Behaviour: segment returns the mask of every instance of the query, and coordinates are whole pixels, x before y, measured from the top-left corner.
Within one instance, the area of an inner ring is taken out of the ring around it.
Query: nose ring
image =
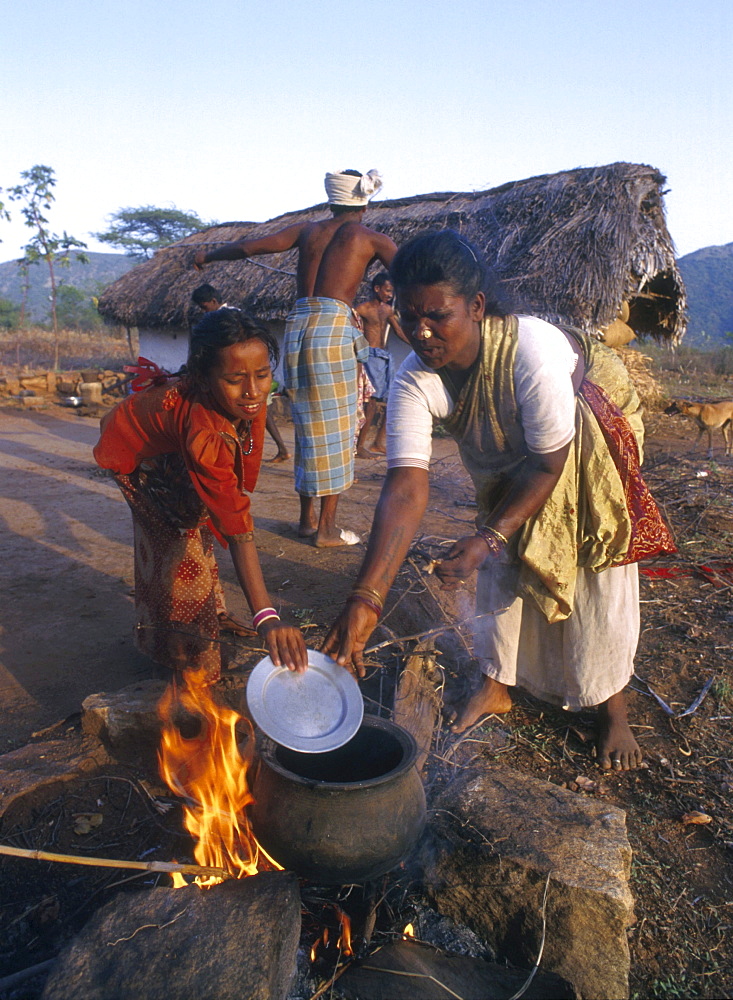
[[[428,329],[424,329],[419,332],[419,336],[424,340],[429,340],[432,336],[432,332]]]

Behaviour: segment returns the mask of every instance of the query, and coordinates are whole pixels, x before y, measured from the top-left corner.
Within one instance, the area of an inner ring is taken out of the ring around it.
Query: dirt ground
[[[723,458],[719,440],[714,462],[692,448],[694,432],[681,418],[651,417],[646,476],[675,532],[680,554],[651,567],[672,569],[665,578],[642,577],[642,636],[630,698],[631,718],[649,765],[636,774],[602,775],[590,756],[592,715],[569,716],[521,695],[512,714],[475,730],[456,756],[457,765],[479,752],[625,808],[634,855],[632,889],[637,901],[637,922],[629,932],[634,997],[716,997],[733,995],[733,814],[733,753],[730,736],[733,707],[733,654],[731,596],[733,589],[733,460]],[[77,712],[87,694],[121,687],[151,674],[149,662],[135,651],[132,640],[134,617],[130,516],[116,486],[92,464],[91,447],[97,438],[97,421],[54,405],[38,412],[8,405],[0,408],[0,514],[4,520],[0,652],[1,752],[23,745],[37,731]],[[309,644],[316,645],[349,587],[364,550],[362,545],[340,550],[318,550],[296,537],[297,502],[292,487],[292,464],[263,466],[253,505],[265,577],[284,614],[308,628]],[[437,555],[443,541],[467,533],[472,521],[471,492],[451,441],[437,439],[431,499],[416,552]],[[366,537],[386,466],[380,461],[357,461],[358,482],[340,504],[340,523]],[[392,601],[412,587],[412,617],[422,608],[424,629],[440,620],[440,597],[409,566],[397,581]],[[228,558],[223,552],[219,561],[231,612],[247,616]],[[449,684],[460,684],[463,665],[448,652],[443,659]],[[407,602],[388,621],[393,632],[404,635],[411,619],[400,615]],[[703,704],[682,718],[678,714],[693,704],[707,681],[711,682]],[[682,822],[694,810],[711,818],[702,825]],[[292,428],[284,425],[285,440],[292,442]],[[471,595],[462,595],[468,614]]]
[[[32,734],[77,711],[89,693],[117,689],[150,675],[150,662],[135,650],[132,637],[134,622],[132,527],[128,509],[115,483],[94,464],[91,451],[98,438],[98,420],[56,405],[37,410],[0,405],[0,516],[5,526],[0,577],[4,598],[0,615],[0,697],[4,718],[0,743],[2,753],[24,744]],[[328,625],[349,589],[364,552],[364,545],[334,550],[317,549],[296,536],[298,504],[293,488],[293,461],[275,465],[264,462],[253,501],[259,550],[270,593],[295,625]],[[385,469],[385,461],[357,461],[357,483],[341,500],[338,522],[366,538]],[[229,611],[248,621],[248,611],[227,553],[219,549],[218,560]],[[455,537],[455,513],[430,512],[424,529],[445,537]],[[435,442],[439,468],[460,469],[454,445],[446,439]],[[292,425],[282,425],[283,437],[292,450]],[[274,456],[276,450],[268,436],[264,456]],[[470,512],[463,511],[460,520],[470,521]]]

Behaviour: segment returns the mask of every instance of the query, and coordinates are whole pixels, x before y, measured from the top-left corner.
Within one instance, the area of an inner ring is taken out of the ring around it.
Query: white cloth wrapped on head
[[[362,175],[358,175],[341,172],[331,172],[326,174],[324,183],[329,204],[359,207],[367,205],[372,196],[380,190],[383,184],[382,178],[377,170],[373,169]]]

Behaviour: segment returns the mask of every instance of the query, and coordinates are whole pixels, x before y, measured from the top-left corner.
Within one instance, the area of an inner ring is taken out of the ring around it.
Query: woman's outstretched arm
[[[384,600],[405,557],[426,508],[428,496],[428,471],[420,468],[400,467],[388,471],[375,512],[366,555],[357,576],[355,588],[363,588],[367,596],[373,591]],[[322,648],[340,664],[362,678],[365,672],[362,660],[363,649],[378,620],[377,612],[362,600],[351,599],[331,628]]]
[[[540,455],[530,452],[520,468],[507,492],[490,514],[487,525],[509,540],[531,516],[535,514],[550,496],[561,475],[571,446],[570,442],[556,451]],[[435,573],[446,589],[455,589],[482,564],[489,554],[486,542],[476,533],[458,540],[444,559],[436,566]]]
[[[264,580],[255,543],[251,538],[231,537],[228,540],[232,560],[241,588],[253,613],[271,606],[271,601]],[[262,623],[257,630],[266,645],[274,665],[302,672],[307,669],[308,663],[306,646],[301,631],[293,626],[284,625],[279,619],[273,617]]]

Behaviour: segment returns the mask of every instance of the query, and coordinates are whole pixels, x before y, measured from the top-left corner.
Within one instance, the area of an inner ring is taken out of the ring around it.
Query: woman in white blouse
[[[458,733],[486,714],[509,712],[512,706],[508,687],[519,685],[541,698],[573,710],[598,706],[598,761],[606,769],[629,770],[641,764],[641,753],[628,725],[624,689],[631,675],[639,628],[637,559],[674,546],[638,471],[643,432],[638,398],[621,362],[607,349],[532,317],[503,315],[496,303],[485,301],[486,271],[475,248],[456,232],[423,233],[399,250],[391,268],[402,326],[413,348],[392,385],[388,407],[388,471],[375,514],[368,549],[352,592],[322,647],[342,665],[363,677],[362,653],[427,505],[433,418],[439,418],[458,442],[462,460],[474,481],[478,508],[476,533],[459,539],[435,570],[444,587],[454,589],[477,569],[477,652],[484,678],[481,688],[455,710],[453,728]]]

